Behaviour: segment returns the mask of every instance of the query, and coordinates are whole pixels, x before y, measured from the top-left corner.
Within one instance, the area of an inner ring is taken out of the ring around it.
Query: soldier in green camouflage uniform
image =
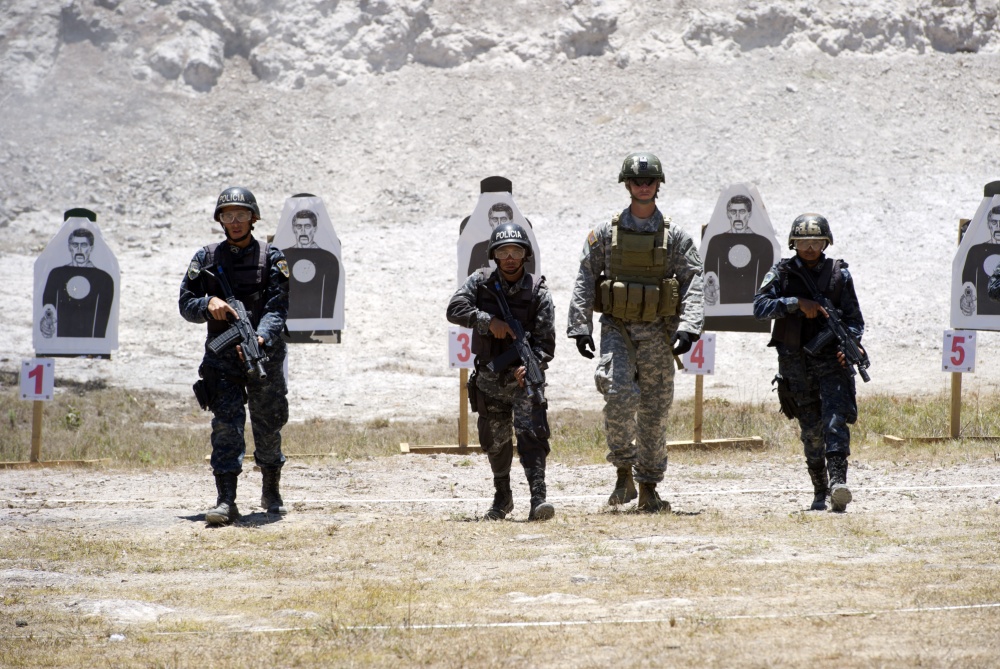
[[[593,358],[593,311],[601,312],[600,358],[595,375],[596,386],[605,398],[604,418],[609,452],[606,458],[617,468],[617,482],[607,503],[618,506],[639,497],[637,509],[650,512],[669,511],[670,505],[655,490],[667,468],[666,421],[673,398],[674,355],[684,354],[700,336],[703,324],[703,264],[692,239],[656,208],[655,199],[664,177],[660,160],[651,153],[633,153],[625,158],[619,176],[631,196],[631,206],[590,232],[585,244],[569,310],[568,332],[583,357]]]
[[[519,361],[502,370],[491,371],[487,365],[508,353],[512,346],[513,331],[505,321],[495,292],[499,286],[503,291],[512,316],[521,323],[540,368],[544,370],[555,353],[554,307],[543,277],[525,273],[525,261],[532,257],[531,245],[526,233],[518,224],[506,223],[493,230],[488,249],[488,257],[497,261],[497,270],[477,269],[452,297],[447,309],[448,321],[473,330],[472,350],[476,355],[476,370],[469,382],[470,402],[478,413],[478,428],[481,447],[487,453],[494,478],[495,494],[492,506],[484,515],[484,520],[502,520],[513,510],[513,499],[510,487],[510,472],[513,456],[512,428],[517,440],[517,451],[528,481],[531,495],[529,520],[546,520],[554,516],[554,506],[546,501],[545,462],[549,451],[549,433],[544,396],[537,392],[529,399],[525,386],[526,367]]]

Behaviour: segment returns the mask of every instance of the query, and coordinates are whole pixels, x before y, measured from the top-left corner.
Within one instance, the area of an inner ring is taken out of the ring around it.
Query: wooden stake
[[[459,419],[458,442],[460,448],[468,448],[468,430],[469,412],[467,383],[469,374],[466,368],[460,369],[460,396]]]
[[[43,410],[44,402],[36,399],[33,403],[32,428],[30,462],[35,463],[39,463],[42,443]]]
[[[951,385],[950,429],[950,434],[951,438],[956,439],[960,437],[961,429],[961,396],[962,376],[962,372],[952,372]]]
[[[693,443],[698,444],[702,443],[703,415],[703,392],[704,378],[702,374],[696,376],[695,386],[694,411],[694,432]]]

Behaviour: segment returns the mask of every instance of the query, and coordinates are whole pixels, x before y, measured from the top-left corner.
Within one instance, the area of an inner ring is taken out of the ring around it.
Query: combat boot
[[[240,516],[235,502],[237,489],[238,473],[224,473],[215,475],[218,494],[216,507],[205,513],[205,520],[210,525],[225,525],[237,520]]]
[[[530,502],[531,506],[528,518],[529,521],[542,521],[550,519],[554,516],[554,506],[546,500],[545,470],[541,467],[536,467],[526,472],[528,479],[531,495]]]
[[[848,504],[852,501],[853,497],[851,492],[847,486],[847,477],[848,463],[846,457],[842,455],[836,454],[827,457],[827,465],[829,471],[831,510],[835,512],[844,512]]]
[[[494,477],[495,495],[491,508],[483,515],[482,520],[503,520],[512,510],[514,505],[510,485],[510,476]]]
[[[816,511],[821,511],[826,509],[826,498],[829,493],[829,476],[825,464],[821,464],[817,467],[810,463],[809,470],[810,477],[814,488],[814,499],[811,505],[810,509]]]
[[[633,501],[637,496],[637,491],[634,482],[632,469],[630,465],[627,467],[621,467],[617,469],[617,478],[614,490],[608,500],[608,504],[613,506],[627,503]]]
[[[669,513],[671,509],[669,502],[661,499],[656,491],[656,483],[640,483],[638,487],[638,497],[637,510],[652,513],[665,512]]]
[[[281,471],[281,467],[262,467],[262,490],[261,507],[267,514],[284,515],[288,512],[284,506],[279,487]]]

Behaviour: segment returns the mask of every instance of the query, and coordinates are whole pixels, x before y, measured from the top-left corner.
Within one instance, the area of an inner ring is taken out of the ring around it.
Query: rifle
[[[525,387],[528,398],[536,405],[544,405],[546,401],[544,395],[544,377],[538,361],[528,342],[529,334],[525,332],[523,326],[511,313],[498,278],[494,285],[504,319],[514,332],[515,336],[513,347],[487,364],[486,368],[493,373],[497,373],[507,368],[515,359],[519,359],[526,369]]]
[[[827,313],[826,328],[815,337],[803,349],[806,353],[815,356],[828,344],[836,338],[839,350],[843,352],[847,362],[847,367],[851,376],[855,376],[855,366],[864,382],[870,382],[870,377],[866,370],[871,365],[868,356],[860,347],[857,342],[844,325],[841,319],[842,312],[834,307],[831,301],[819,291],[807,269],[799,274],[804,280],[808,288],[813,294],[813,299],[821,305]]]
[[[237,320],[231,320],[231,326],[224,332],[210,341],[207,346],[210,351],[217,355],[230,347],[238,344],[242,349],[244,366],[248,376],[257,377],[262,380],[267,378],[267,372],[262,364],[268,360],[268,356],[262,351],[258,341],[257,335],[251,323],[250,318],[242,302],[236,298],[220,264],[217,276],[206,270],[201,271],[216,277],[223,291],[226,302],[231,306],[238,315]]]

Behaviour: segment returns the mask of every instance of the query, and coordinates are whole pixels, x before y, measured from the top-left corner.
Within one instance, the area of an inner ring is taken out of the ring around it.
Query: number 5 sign
[[[37,358],[29,360],[22,360],[20,379],[20,400],[41,400],[48,401],[52,400],[54,385],[54,359]]]
[[[942,363],[942,371],[973,373],[975,368],[976,340],[976,330],[945,330]]]
[[[715,333],[706,333],[696,342],[688,352],[681,357],[684,368],[683,372],[687,374],[706,375],[712,375],[714,371],[715,343]]]
[[[474,356],[471,351],[471,344],[472,330],[467,328],[451,327],[449,330],[449,363],[451,368],[474,368]]]

